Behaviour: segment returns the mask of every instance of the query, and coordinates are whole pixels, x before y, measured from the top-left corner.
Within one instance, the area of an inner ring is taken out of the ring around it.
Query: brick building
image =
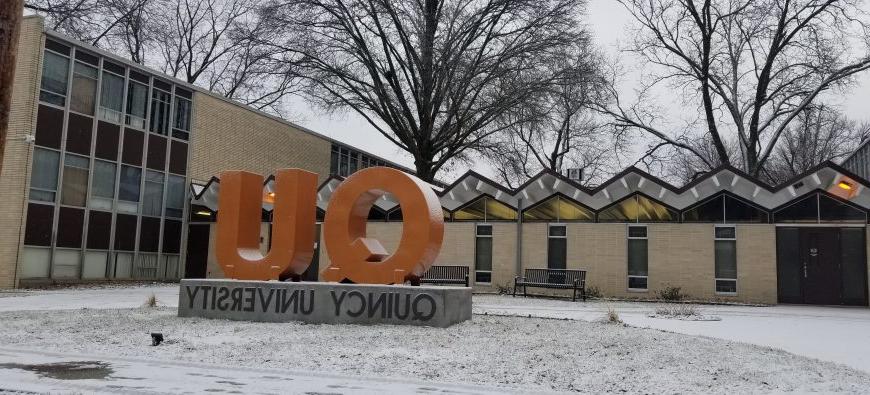
[[[38,18],[26,18],[22,37],[8,150],[0,180],[2,202],[0,236],[0,286],[9,287],[33,282],[108,279],[173,279],[181,277],[221,277],[213,255],[220,180],[213,176],[226,169],[243,169],[266,175],[278,168],[298,167],[319,173],[318,218],[322,222],[332,193],[343,178],[361,168],[377,165],[395,165],[279,119],[252,110],[44,30]],[[436,264],[468,265],[472,284],[478,292],[506,289],[527,268],[586,269],[588,284],[606,296],[650,298],[672,286],[697,299],[748,302],[867,305],[868,299],[868,181],[846,168],[827,162],[779,186],[770,186],[727,165],[679,187],[630,167],[596,188],[587,188],[561,175],[544,171],[514,190],[471,171],[438,190],[446,224],[443,248]],[[387,248],[395,248],[401,235],[401,208],[388,196],[371,209],[367,231]],[[269,248],[272,181],[265,181],[261,248]],[[304,279],[315,280],[328,264],[328,251],[320,247]]]
[[[189,218],[198,214],[189,210],[190,186],[204,184],[223,169],[236,169],[267,173],[282,167],[300,167],[318,173],[323,181],[331,174],[346,174],[365,166],[394,164],[354,149],[309,130],[246,107],[46,29],[40,16],[24,18],[19,48],[7,147],[0,179],[0,224],[0,288],[48,282],[130,279],[178,279],[185,273],[186,249]]]

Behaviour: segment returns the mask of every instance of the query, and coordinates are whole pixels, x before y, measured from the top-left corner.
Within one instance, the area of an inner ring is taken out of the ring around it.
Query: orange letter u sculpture
[[[254,173],[235,171],[221,172],[219,197],[220,207],[217,223],[216,255],[226,277],[243,280],[276,280],[283,274],[288,276],[301,275],[309,265],[313,256],[316,206],[317,175],[300,169],[286,169],[277,171],[275,178],[272,248],[265,257],[260,250],[260,232],[263,195],[263,177]]]
[[[435,260],[441,247],[444,229],[442,208],[439,199],[431,187],[419,179],[396,169],[384,167],[373,167],[356,172],[338,186],[329,203],[324,223],[324,233],[327,251],[332,264],[322,275],[328,281],[341,281],[346,279],[355,283],[370,284],[400,284],[409,278],[422,276]],[[391,256],[378,240],[366,237],[366,225],[369,212],[376,201],[387,193],[392,194],[399,202],[403,215],[402,237],[396,250]]]

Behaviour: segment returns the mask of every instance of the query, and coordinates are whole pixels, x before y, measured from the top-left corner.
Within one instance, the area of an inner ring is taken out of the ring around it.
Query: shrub
[[[586,296],[589,298],[600,299],[602,296],[602,294],[599,287],[597,286],[588,286],[586,290]]]
[[[680,287],[669,286],[664,289],[659,291],[658,294],[659,298],[666,301],[680,301],[686,298],[687,295],[683,294]]]
[[[155,294],[153,292],[151,295],[147,297],[144,304],[143,303],[143,307],[152,308],[156,307],[158,302],[158,301]]]
[[[608,306],[608,310],[605,317],[605,322],[613,324],[622,324],[623,322],[620,318],[618,314],[612,307]]]

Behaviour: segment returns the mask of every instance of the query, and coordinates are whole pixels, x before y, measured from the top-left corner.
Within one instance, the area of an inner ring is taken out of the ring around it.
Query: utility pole
[[[0,0],[0,172],[2,168],[9,122],[9,118],[13,89],[17,50],[23,15],[23,0]]]

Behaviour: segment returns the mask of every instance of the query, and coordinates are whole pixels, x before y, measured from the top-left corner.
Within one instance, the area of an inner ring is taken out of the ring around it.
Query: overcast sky
[[[300,100],[293,103],[294,121],[309,128],[356,147],[413,168],[413,161],[410,156],[397,148],[359,116],[351,113],[333,115],[320,113]],[[626,30],[631,17],[620,4],[613,0],[589,0],[587,16],[584,22],[593,34],[596,45],[610,57],[617,57],[630,70],[640,68],[637,61],[625,54],[620,54],[619,49],[626,36]],[[846,115],[858,120],[870,119],[870,73],[864,73],[860,78],[860,83],[848,95],[836,99],[843,107]],[[457,166],[457,168],[439,175],[439,179],[450,182],[467,170],[469,166]],[[639,72],[633,72],[620,86],[622,91],[632,92]],[[487,164],[481,163],[473,166],[476,171],[491,177],[493,173]],[[680,103],[670,103],[667,99],[659,98],[667,108],[681,108]]]

